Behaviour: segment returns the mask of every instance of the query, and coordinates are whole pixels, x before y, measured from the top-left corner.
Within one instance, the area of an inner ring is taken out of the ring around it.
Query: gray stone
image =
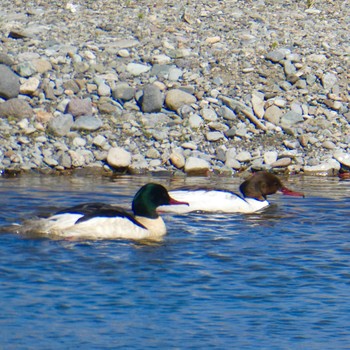
[[[78,118],[77,118],[72,126],[72,130],[78,130],[95,131],[102,127],[103,123],[102,120],[94,116],[85,116],[85,115]]]
[[[31,63],[33,62],[21,62],[23,63],[19,63],[16,68],[16,72],[22,77],[29,77],[37,73],[36,67]]]
[[[288,77],[294,75],[297,71],[296,67],[294,65],[291,61],[287,60],[286,59],[283,63],[285,75]]]
[[[192,129],[197,129],[203,125],[204,121],[198,114],[194,114],[189,117],[189,125],[191,128]]]
[[[143,94],[141,98],[141,108],[144,113],[147,113],[160,112],[163,106],[164,98],[164,97],[160,89],[156,86],[152,84],[148,84],[150,85],[145,86],[143,90]]]
[[[201,111],[201,116],[202,116],[204,120],[209,121],[216,121],[218,117],[217,116],[216,112],[212,109],[208,108],[203,108]]]
[[[224,136],[221,132],[217,131],[212,131],[214,132],[210,132],[206,133],[206,139],[210,142],[214,142],[219,140],[223,138],[224,138]]]
[[[182,77],[183,73],[184,72],[180,69],[175,67],[171,67],[169,71],[168,79],[171,81],[177,81]]]
[[[0,97],[2,97],[6,99],[9,99],[17,97],[19,93],[20,88],[20,84],[18,75],[13,72],[10,68],[3,64],[0,64]]]
[[[234,111],[229,108],[225,106],[223,106],[219,109],[218,114],[218,115],[222,117],[223,119],[230,120],[237,120],[237,116]]]
[[[114,99],[118,100],[129,101],[133,99],[135,94],[135,89],[131,87],[128,83],[127,83],[124,82],[116,84],[116,85],[112,92],[112,95]]]
[[[287,128],[293,126],[298,123],[300,123],[304,121],[303,117],[299,114],[293,111],[290,111],[286,113],[281,117],[281,125],[283,128]]]
[[[337,82],[338,80],[337,76],[335,74],[327,72],[322,77],[322,84],[324,88],[326,91],[330,91]]]
[[[50,120],[48,124],[48,128],[50,132],[57,136],[63,136],[67,135],[70,131],[70,130],[73,125],[73,116],[70,114],[62,114]]]
[[[290,50],[286,49],[277,49],[268,53],[265,57],[266,59],[271,61],[275,63],[277,63],[283,60],[286,56],[286,55],[290,53]]]
[[[282,110],[278,107],[274,105],[272,105],[266,109],[264,116],[264,119],[275,125],[279,125],[281,117],[283,114]]]

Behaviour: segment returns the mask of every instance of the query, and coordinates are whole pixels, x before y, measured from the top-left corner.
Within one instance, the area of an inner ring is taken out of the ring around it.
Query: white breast
[[[259,201],[254,199],[248,198],[245,199],[234,193],[215,190],[175,190],[169,192],[170,196],[176,200],[189,203],[189,206],[185,205],[178,205],[162,206],[157,209],[161,212],[186,213],[196,211],[211,212],[234,213],[251,213],[260,210],[270,204],[266,201]]]

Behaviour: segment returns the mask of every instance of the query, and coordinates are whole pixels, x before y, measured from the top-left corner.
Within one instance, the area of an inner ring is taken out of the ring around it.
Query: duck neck
[[[162,218],[159,216],[156,218],[150,218],[142,216],[135,216],[136,220],[146,227],[149,232],[149,238],[153,239],[163,237],[166,233],[166,227],[164,222]]]

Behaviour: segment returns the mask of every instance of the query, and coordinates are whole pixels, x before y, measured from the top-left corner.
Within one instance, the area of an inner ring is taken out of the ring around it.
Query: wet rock
[[[10,68],[3,64],[0,64],[0,97],[2,97],[6,99],[9,99],[17,97],[19,93],[20,85],[19,79],[18,75],[13,72]]]

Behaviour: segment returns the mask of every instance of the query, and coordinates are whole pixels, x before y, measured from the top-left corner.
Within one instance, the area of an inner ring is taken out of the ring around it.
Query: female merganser
[[[43,219],[29,221],[23,226],[24,230],[17,230],[18,233],[35,233],[47,236],[51,236],[72,239],[76,238],[93,239],[114,239],[119,238],[141,240],[158,240],[166,234],[166,227],[163,220],[156,212],[156,208],[161,205],[186,205],[186,203],[176,201],[169,196],[168,192],[162,185],[150,183],[140,188],[133,199],[132,206],[133,214],[126,212],[124,209],[111,205],[99,203],[90,203],[78,205],[58,212],[53,216]]]
[[[187,187],[169,191],[169,194],[178,201],[185,201],[189,205],[169,206],[162,206],[157,209],[161,212],[185,213],[197,211],[206,212],[237,213],[252,213],[260,210],[270,205],[265,196],[280,192],[286,195],[304,197],[302,193],[292,191],[285,187],[275,175],[265,171],[254,173],[254,174],[240,185],[240,190],[243,197],[227,190]]]

